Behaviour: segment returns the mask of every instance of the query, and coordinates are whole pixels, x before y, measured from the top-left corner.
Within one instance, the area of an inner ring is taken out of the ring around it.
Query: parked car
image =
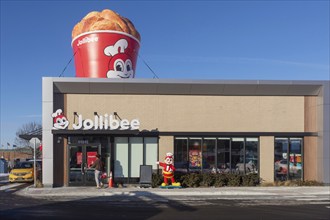
[[[26,161],[20,162],[15,165],[11,171],[9,175],[9,181],[10,183],[17,182],[33,182],[34,180],[34,161],[32,160],[30,161]],[[41,169],[41,162],[36,161],[37,166],[37,170]]]

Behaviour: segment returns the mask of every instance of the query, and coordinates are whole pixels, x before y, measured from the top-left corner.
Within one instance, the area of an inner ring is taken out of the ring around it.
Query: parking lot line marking
[[[22,183],[13,183],[15,184],[11,184],[5,185],[0,187],[0,191],[3,191],[11,188],[15,188],[14,187],[22,185]]]

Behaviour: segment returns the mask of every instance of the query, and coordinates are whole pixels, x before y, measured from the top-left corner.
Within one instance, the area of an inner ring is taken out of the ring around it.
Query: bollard
[[[112,173],[113,172],[110,172],[108,184],[108,187],[110,188],[114,187],[113,186]]]

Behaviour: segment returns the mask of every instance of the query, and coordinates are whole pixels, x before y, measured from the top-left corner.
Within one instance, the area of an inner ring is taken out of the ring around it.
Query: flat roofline
[[[229,80],[213,79],[209,80],[199,79],[162,79],[142,78],[120,79],[98,78],[93,78],[71,77],[42,77],[52,79],[53,82],[96,82],[100,82],[105,83],[103,82],[114,83],[124,83],[122,82],[129,83],[174,83],[187,84],[191,83],[200,84],[224,84],[222,83],[229,84],[288,84],[286,85],[295,84],[304,84],[321,85],[328,82],[329,84],[330,80]]]
[[[326,80],[322,81],[296,80],[203,80],[181,79],[141,79],[137,78],[133,79],[118,79],[96,78],[78,78],[44,77],[43,80],[49,80],[53,82],[55,93],[84,94],[147,94],[164,95],[168,94],[175,95],[237,95],[268,96],[272,95],[281,96],[315,96],[319,95],[323,86],[328,85],[330,81]]]

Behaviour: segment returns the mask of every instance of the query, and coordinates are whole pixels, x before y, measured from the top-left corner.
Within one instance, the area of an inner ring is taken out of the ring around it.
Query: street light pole
[[[34,144],[34,186],[36,189],[36,139],[35,137]]]

